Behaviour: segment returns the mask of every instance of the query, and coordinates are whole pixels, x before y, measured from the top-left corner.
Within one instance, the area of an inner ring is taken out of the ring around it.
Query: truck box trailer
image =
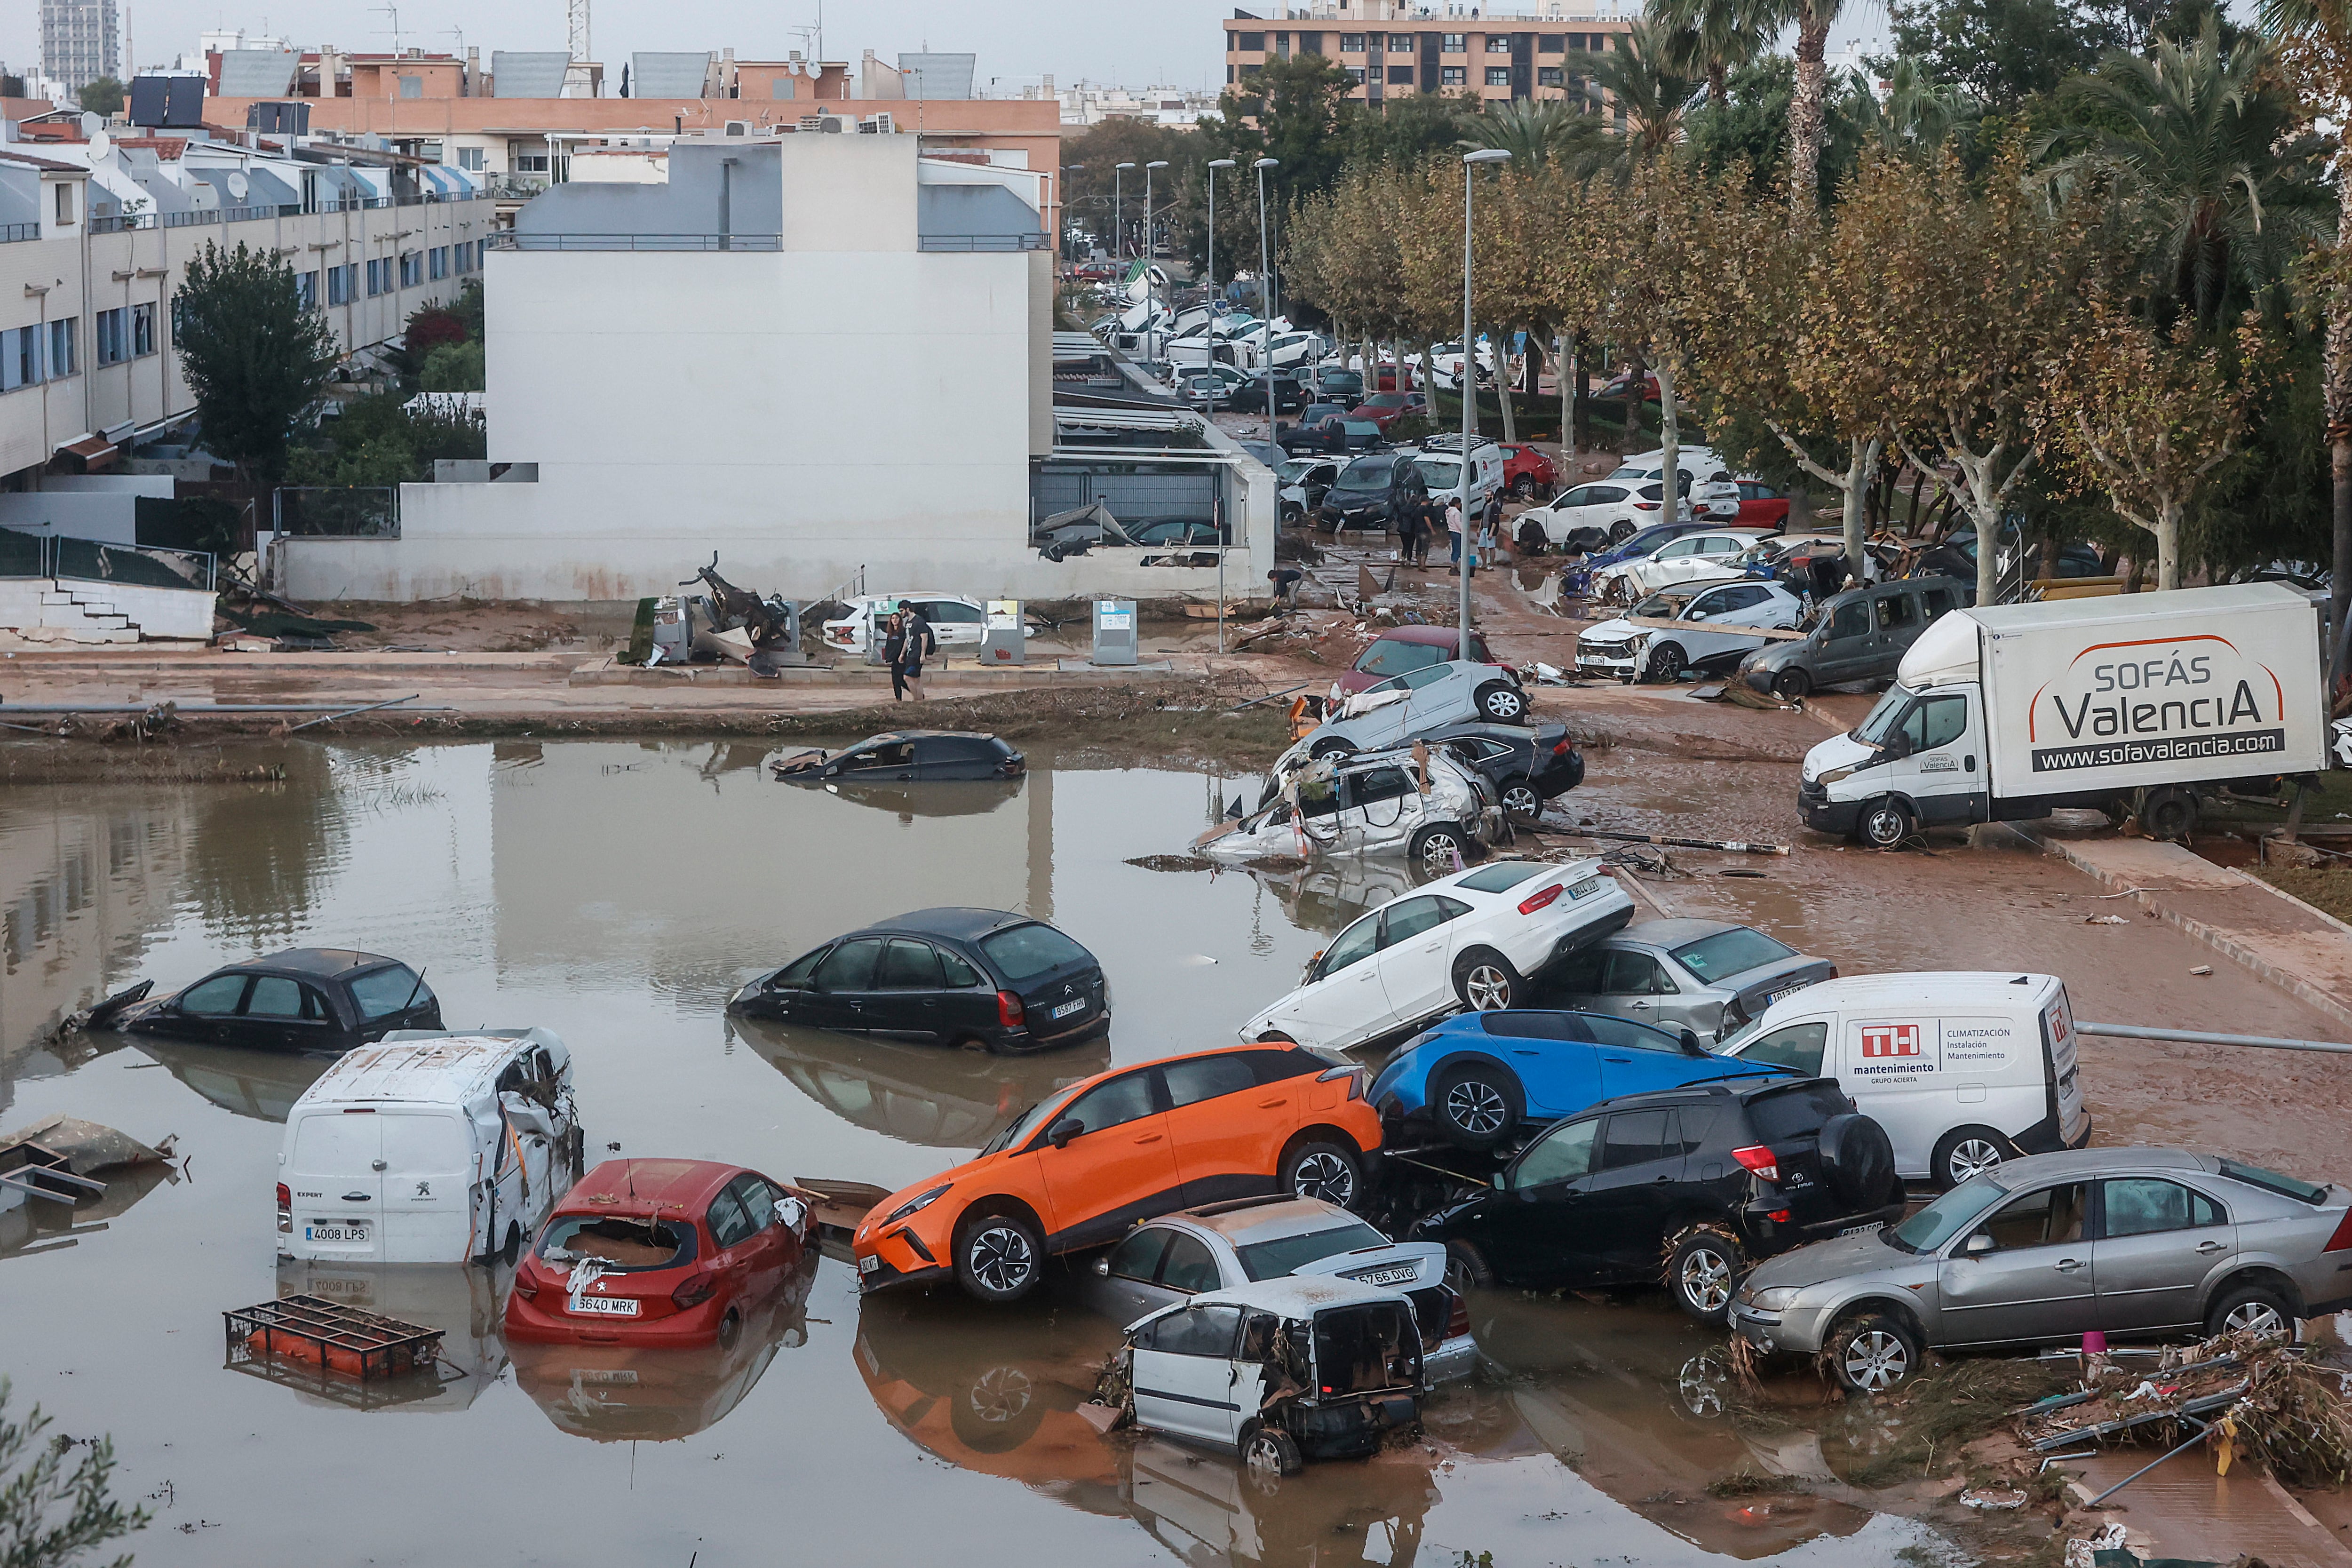
[[[1921,826],[2033,818],[2063,807],[2093,807],[2137,817],[2154,837],[2179,837],[2193,827],[2200,795],[2226,784],[2316,773],[2327,764],[2318,611],[2305,595],[2284,584],[2263,583],[1952,611],[1937,619],[1902,659],[1895,683],[1857,729],[1813,747],[1803,763],[1799,812],[1808,826],[1891,847]]]

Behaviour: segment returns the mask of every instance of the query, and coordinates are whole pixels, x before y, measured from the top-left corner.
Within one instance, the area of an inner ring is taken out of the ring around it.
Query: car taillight
[[[1009,991],[1001,991],[996,994],[1001,1026],[1010,1028],[1022,1026],[1025,1016],[1025,1010],[1021,998],[1015,994]]]
[[[539,1292],[540,1286],[530,1265],[527,1260],[523,1267],[518,1270],[513,1281],[513,1292],[528,1300],[534,1300]]]
[[[1347,1099],[1350,1100],[1360,1100],[1368,1069],[1359,1065],[1348,1064],[1328,1068],[1318,1075],[1318,1082],[1330,1081],[1342,1079],[1347,1080]]]
[[[1743,1166],[1767,1182],[1778,1182],[1779,1174],[1776,1153],[1769,1146],[1748,1146],[1733,1151],[1733,1158]]]
[[[1556,756],[1563,756],[1571,754],[1572,748],[1568,741],[1564,737],[1552,747],[1552,754]]]
[[[1661,510],[1662,502],[1635,501],[1632,504],[1638,510]]]
[[[680,1283],[673,1292],[671,1299],[674,1305],[681,1310],[688,1309],[709,1300],[715,1292],[716,1280],[714,1276],[707,1273],[697,1273]]]
[[[280,1183],[276,1185],[277,1227],[280,1233],[291,1233],[291,1194],[288,1184]]]
[[[1469,1332],[1471,1328],[1470,1317],[1465,1300],[1458,1294],[1454,1297],[1443,1339],[1450,1340]]]
[[[1836,965],[1831,964],[1828,969],[1826,978],[1833,980],[1840,977],[1840,973]]]
[[[2322,1252],[2332,1252],[2352,1249],[2352,1210],[2348,1208]]]
[[[1562,884],[1555,882],[1523,900],[1517,906],[1518,912],[1524,915],[1529,915],[1541,910],[1557,900],[1564,889]]]

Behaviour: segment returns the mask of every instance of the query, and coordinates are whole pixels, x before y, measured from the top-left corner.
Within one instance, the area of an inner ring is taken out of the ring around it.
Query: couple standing
[[[927,700],[920,680],[925,656],[937,654],[937,641],[929,622],[908,601],[902,599],[887,621],[882,650],[891,670],[894,701],[905,700],[910,692],[915,700]]]

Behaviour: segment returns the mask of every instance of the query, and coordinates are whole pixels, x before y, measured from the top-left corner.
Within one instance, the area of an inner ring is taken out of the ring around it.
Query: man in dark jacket
[[[903,627],[904,640],[894,667],[894,690],[901,686],[917,700],[926,700],[920,679],[924,658],[937,653],[937,642],[929,623],[909,601],[900,600],[898,607]]]

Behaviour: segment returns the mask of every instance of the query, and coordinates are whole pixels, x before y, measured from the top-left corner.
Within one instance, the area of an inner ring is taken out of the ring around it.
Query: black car
[[[1314,512],[1316,528],[1333,534],[1347,529],[1390,530],[1402,507],[1427,505],[1429,499],[1426,478],[1409,454],[1381,452],[1358,457],[1348,464]]]
[[[1293,372],[1277,368],[1273,374],[1274,397],[1277,415],[1292,414],[1305,408],[1311,400],[1307,389],[1301,385]],[[1234,388],[1226,400],[1226,406],[1236,412],[1264,412],[1266,383],[1264,372],[1252,374],[1247,382]]]
[[[376,1041],[394,1029],[443,1029],[437,1000],[417,972],[392,958],[351,950],[289,949],[217,970],[175,994],[148,1001],[152,982],[144,982],[101,1003],[89,1016],[89,1026],[247,1049],[338,1053]]]
[[[1109,991],[1100,965],[1090,952],[1053,926],[1012,912],[971,908],[942,908],[915,911],[838,938],[739,989],[728,1006],[731,1012],[808,1026],[872,1034],[885,1038],[953,1045],[975,1043],[999,1052],[1023,1051],[1075,1041],[1103,1031],[1109,1025]]]
[[[1858,1112],[1832,1079],[1728,1080],[1622,1097],[1557,1123],[1525,1147],[1486,1192],[1431,1215],[1414,1229],[1414,1238],[1444,1242],[1456,1286],[1579,1289],[1664,1282],[1685,1312],[1706,1322],[1722,1322],[1738,1277],[1754,1261],[1808,1242],[1900,1219],[1906,1205],[1887,1135],[1876,1121]]]
[[[1542,723],[1532,728],[1480,721],[1466,721],[1439,727],[1416,736],[1433,746],[1444,742],[1454,753],[1494,783],[1506,810],[1517,821],[1533,822],[1539,817],[1543,803],[1579,785],[1584,777],[1585,761],[1570,742],[1565,725]]]
[[[808,751],[778,758],[771,766],[775,778],[788,782],[857,784],[892,782],[938,782],[997,780],[1020,777],[1025,770],[1025,756],[994,734],[952,731],[893,731],[837,752]]]

